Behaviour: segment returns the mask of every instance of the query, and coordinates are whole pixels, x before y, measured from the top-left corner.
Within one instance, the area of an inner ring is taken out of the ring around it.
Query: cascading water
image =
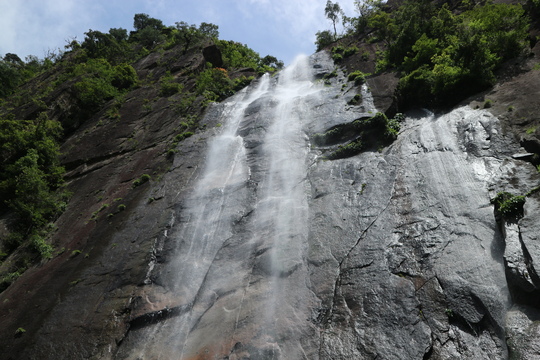
[[[308,248],[308,200],[310,189],[306,173],[313,159],[306,130],[315,123],[319,115],[310,102],[319,103],[327,90],[323,84],[314,80],[312,61],[303,55],[275,77],[265,76],[223,105],[219,122],[223,124],[218,135],[211,139],[205,165],[189,199],[183,204],[176,237],[178,242],[177,257],[168,270],[169,277],[175,285],[169,296],[174,296],[177,316],[146,333],[149,339],[166,337],[166,346],[157,350],[150,344],[136,354],[142,358],[159,353],[159,358],[221,358],[227,355],[240,358],[244,352],[258,359],[293,359],[310,358],[317,347],[317,330],[310,318],[318,302],[309,287],[309,270],[306,260]]]

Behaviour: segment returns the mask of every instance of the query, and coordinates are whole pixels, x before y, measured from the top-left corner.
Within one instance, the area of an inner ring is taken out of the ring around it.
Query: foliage
[[[84,49],[87,56],[94,59],[103,58],[113,64],[127,61],[134,58],[134,52],[127,41],[127,30],[123,29],[110,29],[109,35],[98,31],[90,30],[86,32],[84,41],[80,44],[80,48]],[[78,45],[74,44],[72,45],[76,47]]]
[[[339,45],[337,46],[332,47],[332,57],[334,61],[338,62],[342,60],[343,58],[348,57],[355,54],[359,51],[358,47],[354,46],[349,47],[345,48],[343,46]]]
[[[316,50],[319,51],[326,47],[334,42],[334,38],[330,31],[326,30],[322,31],[318,31],[316,34],[316,39],[315,43],[316,47]]]
[[[334,30],[334,41],[337,37],[337,33],[336,24],[339,19],[339,17],[343,15],[343,12],[338,2],[332,4],[331,0],[327,0],[327,2],[325,8],[325,16],[332,22]]]
[[[133,37],[135,39],[146,49],[152,49],[161,42],[165,41],[166,37],[162,34],[160,30],[149,26],[147,26],[141,30],[136,33]]]
[[[12,283],[22,274],[23,270],[22,269],[20,270],[14,271],[6,274],[0,277],[0,293],[4,290]]]
[[[199,31],[205,36],[214,40],[217,40],[219,37],[219,28],[217,25],[210,23],[202,22],[199,27]]]
[[[343,60],[343,55],[339,53],[335,53],[332,55],[332,59],[337,63]]]
[[[364,148],[361,138],[358,138],[344,145],[341,145],[335,150],[326,157],[330,160],[344,158],[348,157],[353,156],[361,152]]]
[[[357,18],[349,19],[348,22],[352,26],[351,30],[359,34],[365,31],[366,27],[368,26],[368,22],[372,15],[378,11],[381,8],[382,2],[381,0],[355,0],[354,2],[356,10],[360,16]]]
[[[220,68],[213,68],[205,70],[200,74],[196,84],[196,88],[198,93],[203,95],[208,101],[218,101],[233,94],[233,90],[234,82],[229,78],[227,70]]]
[[[356,0],[355,4],[359,17],[350,18],[343,15],[338,5],[328,0],[324,13],[334,24],[334,35],[329,31],[319,31],[316,35],[316,43],[318,51],[328,46],[337,38],[336,21],[341,15],[348,34],[355,33],[367,38],[371,42],[383,42],[385,46],[378,54],[377,71],[381,71],[391,68],[397,69],[401,76],[398,88],[400,100],[410,106],[441,106],[452,104],[473,93],[483,90],[494,83],[496,70],[504,62],[521,54],[527,44],[529,20],[522,6],[488,2],[482,3],[467,1],[459,1],[453,4],[457,10],[451,11],[446,1],[440,6],[429,0],[408,0],[392,6],[380,0]],[[340,62],[348,53],[341,48],[340,52],[333,49],[333,59]],[[538,1],[534,0],[529,7],[529,11],[538,11]]]
[[[134,15],[134,19],[133,26],[135,30],[135,32],[140,31],[146,28],[150,28],[158,30],[160,30],[164,27],[162,21],[154,18],[152,18],[147,14],[143,13],[139,13]]]
[[[360,85],[364,83],[365,81],[366,74],[359,70],[349,73],[348,77],[348,81],[354,81],[355,83],[355,85]]]
[[[267,66],[276,69],[281,69],[285,66],[284,65],[283,61],[279,60],[275,57],[270,55],[268,55],[259,60],[259,64],[263,66]]]
[[[313,137],[314,144],[321,146],[331,146],[337,144],[346,142],[346,145],[339,145],[326,156],[327,159],[336,159],[353,156],[366,149],[383,146],[388,144],[395,140],[400,128],[400,123],[403,118],[403,114],[398,114],[392,119],[388,119],[386,115],[379,112],[373,116],[358,119],[350,123],[337,126],[321,134],[315,134]]]
[[[232,68],[238,69],[239,68],[251,68],[260,73],[269,72],[273,72],[283,67],[283,62],[276,59],[275,57],[268,55],[263,58],[261,58],[259,54],[245,45],[237,42],[220,40],[216,42],[221,52],[224,64],[224,67],[229,69]]]
[[[355,94],[355,95],[352,99],[347,102],[348,105],[357,105],[361,104],[362,100],[362,95],[360,94]]]
[[[98,59],[91,59],[84,63],[78,64],[73,71],[73,75],[80,77],[80,80],[76,82],[73,86],[74,91],[80,107],[84,110],[92,111],[104,104],[104,102],[124,93],[124,92],[137,84],[138,80],[137,74],[131,65],[125,64],[121,64],[113,66],[103,57]]]
[[[498,214],[507,219],[518,219],[523,217],[523,206],[525,202],[525,196],[516,195],[506,192],[499,192],[495,198],[491,199],[491,203],[495,206],[495,213]]]
[[[465,96],[483,89],[492,84],[495,78],[494,72],[504,61],[520,55],[526,44],[528,22],[521,5],[495,4],[488,4],[455,14],[451,12],[446,4],[437,9],[429,0],[406,2],[391,14],[380,9],[371,15],[368,25],[375,29],[375,36],[389,45],[383,55],[378,67],[397,67],[402,73],[399,90],[403,100],[412,105],[437,105],[456,101]]]
[[[180,92],[183,90],[183,85],[175,81],[174,77],[168,72],[165,76],[160,79],[160,95],[163,96],[170,96]]]
[[[52,64],[51,58],[46,58],[42,60],[37,59],[35,56],[29,56],[26,58],[26,62],[22,61],[17,54],[7,53],[0,62],[0,99],[8,96],[14,93],[18,86],[19,86],[31,78],[41,73],[49,68]]]
[[[143,174],[137,179],[132,182],[133,187],[137,187],[151,180],[151,176],[148,174]]]
[[[202,22],[198,28],[195,24],[189,24],[183,21],[175,23],[176,27],[171,30],[171,42],[167,47],[180,44],[182,47],[184,54],[190,48],[209,40],[213,41],[217,41],[219,36],[219,27],[214,24]]]
[[[52,247],[43,240],[47,235],[47,229],[49,222],[55,219],[65,208],[66,193],[58,190],[63,183],[63,177],[64,170],[59,164],[59,147],[57,141],[63,130],[57,121],[49,120],[43,112],[35,121],[28,121],[6,119],[0,120],[0,211],[12,210],[16,217],[11,226],[12,234],[4,243],[8,251],[12,251],[26,241],[32,250],[43,258],[49,258],[52,254]]]

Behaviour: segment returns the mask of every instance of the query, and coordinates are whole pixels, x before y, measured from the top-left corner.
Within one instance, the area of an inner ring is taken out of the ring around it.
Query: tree
[[[368,24],[368,22],[371,16],[381,9],[382,0],[355,0],[354,2],[356,10],[360,16],[356,20],[355,24],[357,32],[362,32]],[[344,21],[348,17],[343,17]],[[350,21],[351,23],[354,21]]]
[[[199,27],[199,31],[206,36],[211,38],[218,39],[219,37],[218,25],[217,25],[210,23],[202,22]]]
[[[16,65],[23,65],[23,62],[18,55],[11,53],[7,53],[4,57],[4,61],[9,62]]]
[[[279,69],[283,68],[284,64],[283,61],[279,61],[276,57],[269,55],[268,55],[261,59],[261,65],[268,66],[278,69]]]
[[[128,34],[126,29],[120,28],[112,28],[109,30],[109,34],[118,42],[125,41],[128,39]]]
[[[325,10],[325,14],[328,19],[332,21],[334,30],[334,39],[338,38],[337,37],[337,33],[336,24],[338,21],[339,17],[343,15],[343,11],[342,11],[340,6],[337,2],[332,4],[331,0],[328,0],[326,4]]]
[[[154,28],[149,25],[138,32],[135,37],[139,43],[148,49],[152,49],[159,43],[165,39],[165,35],[162,35],[161,31]]]
[[[156,30],[161,30],[164,26],[161,20],[153,18],[151,18],[148,14],[140,13],[134,15],[134,22],[133,26],[136,32],[140,31],[147,27],[150,27]]]
[[[330,31],[326,30],[322,31],[318,31],[316,34],[316,39],[315,43],[317,46],[317,51],[321,50],[325,47],[333,43],[334,39]]]
[[[22,81],[20,72],[17,67],[10,62],[6,61],[0,61],[0,98],[6,97],[12,94],[15,89],[20,83]]]
[[[185,53],[189,48],[195,44],[205,36],[197,27],[195,24],[189,25],[186,21],[175,22],[177,31],[175,35],[176,37],[176,42],[183,45],[183,52]],[[211,31],[210,28],[206,30]]]

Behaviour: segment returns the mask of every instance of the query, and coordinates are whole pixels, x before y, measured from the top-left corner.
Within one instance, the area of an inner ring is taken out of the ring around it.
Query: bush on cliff
[[[445,4],[440,8],[435,7],[432,2],[423,0],[418,2],[407,1],[393,13],[383,15],[380,9],[370,23],[378,37],[385,40],[388,45],[379,62],[379,69],[391,67],[395,67],[401,71],[399,90],[403,102],[409,105],[441,105],[454,102],[492,85],[495,79],[494,71],[504,62],[521,54],[526,46],[529,22],[521,5],[497,4],[488,4],[455,14]],[[387,19],[382,23],[381,18]]]
[[[59,190],[63,183],[64,168],[59,165],[59,146],[57,142],[62,133],[62,128],[57,121],[49,120],[43,112],[36,120],[30,121],[7,119],[0,120],[0,214],[8,210],[13,210],[14,217],[10,226],[12,232],[8,239],[2,239],[3,247],[3,252],[9,253],[19,246],[26,243],[29,249],[42,258],[48,258],[51,254],[53,248],[44,241],[49,223],[53,220],[63,211],[67,194]]]

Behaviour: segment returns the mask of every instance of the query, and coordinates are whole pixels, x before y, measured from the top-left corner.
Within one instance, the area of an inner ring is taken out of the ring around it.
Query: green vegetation
[[[366,41],[380,43],[380,50],[378,54],[377,71],[390,69],[397,70],[400,76],[398,92],[401,103],[410,106],[429,106],[442,107],[453,104],[474,93],[481,91],[495,83],[495,71],[506,61],[522,55],[528,44],[529,19],[521,5],[483,3],[473,3],[469,1],[453,2],[451,11],[448,3],[438,5],[428,0],[413,1],[409,0],[402,2],[396,9],[379,0],[355,1],[359,17],[349,18],[335,11],[331,12],[332,16],[325,12],[332,21],[338,13],[342,17],[345,28],[344,36],[349,36],[348,41],[362,38]],[[318,50],[328,46],[339,38],[335,32],[332,40],[332,33],[317,32],[316,41]],[[340,61],[346,56],[344,52],[332,50],[334,61]]]
[[[165,26],[162,21],[145,14],[135,14],[133,26],[135,30],[130,32],[121,28],[111,28],[108,33],[91,30],[85,33],[85,39],[80,43],[74,40],[66,46],[66,52],[59,55],[53,55],[42,61],[34,57],[28,57],[26,64],[16,54],[7,54],[0,63],[0,99],[16,94],[11,100],[18,100],[18,105],[31,100],[29,92],[18,88],[21,84],[44,71],[53,70],[49,88],[34,100],[41,101],[54,90],[67,83],[78,102],[78,108],[73,108],[71,114],[61,121],[65,129],[70,132],[91,116],[109,100],[120,97],[135,86],[145,84],[138,76],[131,64],[153,51],[162,53],[166,50],[177,46],[184,54],[190,51],[200,51],[201,47],[213,41],[221,51],[223,63],[222,68],[227,71],[244,68],[251,68],[256,73],[273,72],[283,67],[283,62],[270,55],[263,57],[245,45],[232,41],[218,40],[219,33],[217,25],[202,22],[200,26],[190,25],[184,22],[176,22],[174,26]],[[161,96],[169,97],[178,94],[190,100],[182,102],[182,109],[189,108],[197,95],[204,95],[207,101],[218,101],[247,85],[254,78],[244,76],[231,79],[227,76],[222,77],[212,67],[200,74],[198,70],[188,75],[198,81],[196,92],[191,89],[185,92],[184,85],[168,72],[159,80]],[[119,119],[119,112],[111,110],[108,114],[110,118]],[[213,85],[217,73],[218,85]]]
[[[331,32],[327,30],[323,30],[325,31],[318,31],[316,34],[316,39],[315,43],[317,47],[316,50],[319,51],[328,46],[332,44],[335,40],[335,39]]]
[[[357,70],[350,73],[349,73],[348,77],[348,81],[354,81],[355,83],[355,85],[362,85],[365,81],[365,77],[369,74],[366,74],[359,70]]]
[[[330,160],[343,158],[352,156],[361,152],[361,151],[386,145],[392,142],[396,138],[399,131],[403,115],[399,114],[395,117],[389,120],[383,113],[378,113],[371,117],[360,118],[350,123],[337,126],[323,133],[313,135],[313,141],[315,145],[323,147],[331,146],[325,157]],[[341,144],[336,147],[332,147],[337,144]]]
[[[168,97],[176,94],[182,91],[184,87],[182,84],[178,83],[170,73],[171,72],[167,72],[165,76],[163,76],[160,80],[160,95],[163,96]]]
[[[337,37],[337,33],[336,24],[338,21],[341,16],[342,18],[343,12],[340,6],[337,2],[332,4],[331,0],[327,0],[327,2],[325,8],[325,14],[328,19],[332,22],[334,31],[334,39],[338,38]]]
[[[52,247],[46,241],[47,235],[51,227],[50,223],[65,209],[68,194],[61,189],[63,182],[63,175],[64,169],[58,164],[59,146],[57,142],[63,130],[57,121],[49,120],[45,113],[41,113],[36,120],[24,120],[4,119],[0,120],[0,213],[11,211],[15,216],[10,226],[12,231],[8,238],[4,239],[2,252],[8,254],[24,244],[29,257],[48,258],[52,256]]]
[[[430,1],[423,0],[418,2],[407,1],[396,11],[389,14],[379,9],[367,22],[376,29],[375,34],[388,45],[387,50],[382,53],[379,62],[379,69],[394,67],[401,72],[399,89],[402,101],[410,105],[433,105],[438,106],[457,101],[466,96],[484,89],[494,83],[495,77],[494,72],[505,60],[521,55],[526,45],[528,21],[521,6],[504,4],[488,4],[464,11],[457,15],[450,11],[446,4],[437,9]]]
[[[523,207],[527,196],[517,195],[513,195],[507,192],[499,192],[495,198],[491,199],[491,203],[495,206],[495,213],[498,214],[506,219],[518,219],[523,217]]]
[[[354,46],[349,47],[345,48],[343,46],[339,45],[337,46],[332,47],[331,52],[332,50],[332,57],[335,62],[338,62],[342,60],[347,57],[351,56],[355,54],[359,51],[358,47]]]
[[[347,104],[350,105],[357,105],[361,104],[362,100],[362,96],[361,94],[357,94],[350,100],[349,100]]]
[[[45,59],[41,60],[34,56],[27,56],[24,62],[16,54],[8,53],[0,60],[0,99],[8,96],[14,93],[18,87],[30,79],[49,69],[57,59],[57,55],[53,53],[48,55]]]
[[[151,176],[148,174],[143,174],[137,179],[132,182],[133,187],[137,187],[151,180]]]
[[[138,83],[138,78],[133,66],[126,64],[112,65],[106,60],[102,58],[98,59],[91,59],[84,63],[77,64],[73,70],[72,75],[81,79],[73,85],[76,98],[83,113],[87,117],[95,112],[95,109],[100,107],[107,101],[121,95]]]
[[[284,67],[284,63],[273,56],[269,55],[261,58],[259,54],[245,45],[232,41],[218,40],[216,43],[222,54],[224,68],[229,69],[251,68],[260,74],[267,72],[271,73]]]
[[[198,78],[196,85],[197,92],[205,97],[209,101],[218,101],[227,97],[233,94],[234,82],[229,78],[227,70],[222,68],[211,68],[203,71]]]

